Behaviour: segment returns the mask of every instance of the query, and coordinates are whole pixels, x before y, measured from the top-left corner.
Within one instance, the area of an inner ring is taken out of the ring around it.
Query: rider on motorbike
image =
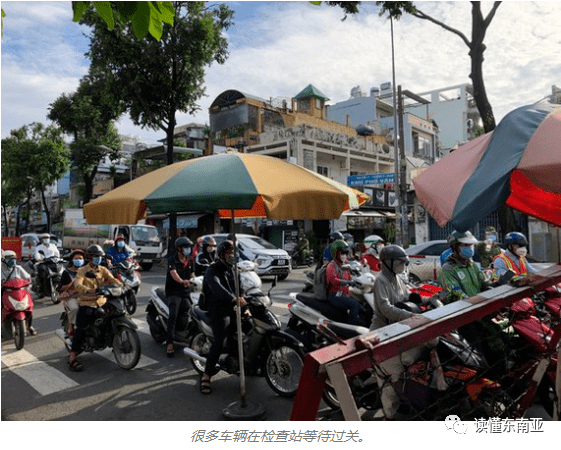
[[[17,256],[15,252],[11,250],[7,250],[2,253],[1,258],[2,256],[1,282],[3,283],[8,280],[15,278],[20,279],[30,280],[32,278],[27,271],[17,264]],[[37,335],[37,331],[32,325],[32,312],[27,321],[28,330],[31,335]]]
[[[134,252],[130,247],[125,244],[125,238],[123,234],[119,234],[115,239],[113,246],[109,247],[106,253],[107,258],[109,267],[113,266],[113,265],[126,260],[130,260]]]
[[[305,262],[309,254],[310,250],[310,244],[303,230],[301,228],[298,233],[298,239],[299,237],[298,245],[298,249],[300,257],[300,261],[303,263]]]
[[[336,240],[331,246],[331,251],[332,261],[329,262],[326,269],[326,280],[328,288],[327,302],[334,306],[345,309],[349,311],[349,323],[355,325],[364,325],[361,320],[359,314],[363,308],[357,300],[349,296],[349,286],[341,283],[345,281],[352,281],[352,276],[349,270],[345,270],[342,266],[346,263],[350,250],[346,242],[341,240]]]
[[[193,276],[193,268],[191,256],[193,245],[191,240],[184,236],[176,239],[174,245],[177,252],[169,258],[165,289],[166,300],[169,308],[167,345],[166,350],[168,357],[174,357],[174,349],[173,340],[178,317],[188,311],[188,306],[187,299],[189,292],[190,281]]]
[[[74,284],[78,270],[85,264],[85,252],[80,249],[74,249],[71,253],[68,258],[70,262],[69,266],[64,271],[61,277],[61,280],[57,289],[60,293],[60,297],[66,304],[68,323],[68,328],[66,331],[69,336],[73,336],[75,332],[76,317],[79,307],[77,298],[78,294]]]
[[[70,370],[75,371],[80,371],[85,370],[83,366],[77,359],[77,354],[81,350],[86,334],[87,327],[95,321],[97,309],[103,306],[106,302],[106,298],[95,294],[103,285],[123,285],[120,281],[114,277],[108,269],[100,265],[104,254],[102,248],[98,245],[91,245],[86,250],[86,255],[90,262],[78,270],[75,281],[75,287],[79,294],[78,299],[79,307],[76,319],[76,328],[68,361]]]
[[[371,270],[377,272],[381,271],[380,262],[380,252],[384,247],[385,244],[384,239],[377,235],[373,235],[372,240],[370,246],[362,255],[362,259],[365,259],[367,263]]]
[[[50,243],[50,236],[48,233],[44,233],[39,236],[40,242],[35,248],[33,257],[38,263],[37,270],[40,292],[44,293],[48,292],[47,283],[48,273],[48,269],[45,264],[40,262],[54,256],[56,257],[60,257],[60,252],[55,244]]]
[[[216,365],[223,350],[224,341],[235,327],[236,319],[234,307],[237,299],[235,290],[234,257],[234,243],[227,239],[218,246],[217,253],[218,259],[212,263],[205,273],[203,287],[203,292],[205,296],[208,314],[214,338],[208,354],[204,373],[200,379],[200,393],[211,394],[210,378],[217,373]],[[240,292],[239,302],[241,306],[245,306],[246,302],[242,295],[241,286],[239,286]],[[231,339],[228,340],[231,345]]]
[[[375,309],[371,329],[374,330],[396,322],[404,320],[416,315],[416,314],[396,306],[400,302],[415,301],[419,298],[418,294],[412,294],[399,274],[405,272],[409,259],[404,249],[398,245],[388,245],[380,250],[381,272],[376,279],[374,286]],[[399,398],[392,385],[400,380],[401,373],[405,370],[404,366],[412,364],[420,355],[424,348],[420,346],[406,351],[379,364],[380,369],[390,377],[391,384],[385,381],[383,376],[378,376],[378,384],[382,390],[381,399],[383,409],[386,420],[394,420],[399,406]]]
[[[504,253],[498,254],[493,260],[493,266],[495,271],[495,275],[498,279],[509,270],[515,273],[515,275],[512,279],[512,281],[516,281],[523,277],[536,272],[535,268],[530,265],[526,259],[528,242],[524,234],[517,232],[510,232],[505,236],[504,243],[507,247]]]
[[[211,236],[206,236],[202,239],[201,248],[202,246],[202,251],[196,255],[195,262],[195,276],[205,275],[204,274],[206,270],[216,259],[216,243],[215,239]]]

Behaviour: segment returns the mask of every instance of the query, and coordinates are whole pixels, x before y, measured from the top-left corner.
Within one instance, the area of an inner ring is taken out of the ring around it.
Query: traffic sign
[[[383,173],[369,174],[350,176],[347,177],[347,185],[352,187],[354,186],[373,185],[386,184],[390,184],[395,182],[395,174],[391,172],[387,173]]]

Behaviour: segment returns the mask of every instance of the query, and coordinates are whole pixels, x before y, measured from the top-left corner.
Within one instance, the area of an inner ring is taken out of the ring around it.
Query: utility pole
[[[407,162],[405,157],[404,120],[404,107],[402,90],[401,85],[398,88],[398,104],[399,126],[399,133],[400,171],[399,184],[400,198],[399,203],[401,208],[400,212],[401,224],[401,245],[406,248],[409,244],[409,228],[408,215],[407,192]]]
[[[390,14],[391,34],[392,64],[392,86],[393,108],[394,125],[393,130],[394,162],[395,179],[394,180],[395,204],[395,243],[399,245],[402,243],[401,222],[400,216],[401,212],[400,191],[400,169],[399,160],[398,137],[397,129],[398,125],[397,118],[397,100],[396,93],[395,70],[394,45],[393,20],[392,16]]]

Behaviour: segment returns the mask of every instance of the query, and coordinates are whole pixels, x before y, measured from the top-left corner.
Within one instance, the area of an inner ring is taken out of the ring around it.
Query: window
[[[317,169],[317,173],[321,174],[322,175],[327,177],[329,176],[328,174],[329,172],[328,167],[324,166],[319,166],[318,164]]]
[[[432,156],[432,142],[430,138],[426,136],[413,132],[414,155],[416,156],[423,157],[427,158]]]
[[[322,109],[322,103],[321,99],[317,98],[316,99],[316,108],[318,109]]]

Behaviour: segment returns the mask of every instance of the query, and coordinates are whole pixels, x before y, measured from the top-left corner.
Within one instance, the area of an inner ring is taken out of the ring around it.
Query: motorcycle
[[[150,297],[146,309],[147,317],[150,333],[156,343],[161,344],[167,339],[167,335],[169,312],[169,308],[164,288],[156,286],[151,289]],[[174,344],[183,347],[188,346],[193,333],[194,328],[189,320],[188,310],[184,315],[177,318],[174,339]],[[187,298],[189,309],[198,303],[202,290],[203,276],[199,276],[191,280],[191,287],[189,295]]]
[[[81,351],[90,352],[99,351],[108,347],[112,347],[116,362],[122,368],[128,370],[132,369],[138,364],[141,354],[141,346],[139,337],[136,331],[138,327],[129,318],[125,317],[124,290],[119,286],[104,286],[97,291],[96,296],[104,296],[107,300],[103,307],[97,308],[95,322],[88,326],[83,346]],[[60,315],[61,327],[54,332],[64,343],[67,350],[71,351],[72,341],[66,332],[68,323],[68,312],[65,304],[65,311]]]
[[[247,375],[264,376],[267,382],[273,391],[282,396],[295,396],[303,364],[305,350],[301,342],[290,335],[281,330],[281,322],[269,308],[272,304],[270,297],[270,291],[265,295],[260,289],[260,283],[253,277],[246,277],[244,286],[243,271],[240,276],[249,314],[243,314],[242,321],[244,360],[244,367]],[[194,305],[189,312],[190,319],[196,330],[189,347],[184,348],[184,353],[189,356],[196,371],[200,374],[204,373],[207,355],[213,340],[213,335],[208,316],[198,305]],[[235,340],[235,345],[224,345],[225,351],[220,357],[218,367],[230,374],[239,374],[240,366],[237,348],[237,334],[229,339]],[[240,263],[249,266],[254,264],[248,261]],[[271,287],[276,286],[276,277]],[[229,346],[233,351],[228,351]]]
[[[291,258],[291,262],[292,268],[296,268],[302,265],[304,265],[308,267],[312,267],[314,264],[314,259],[313,252],[310,250],[307,255],[305,259],[302,261],[300,252],[297,248],[290,254]]]
[[[137,308],[137,298],[138,292],[141,282],[141,278],[138,270],[139,266],[137,262],[129,261],[125,260],[115,264],[114,267],[114,272],[117,278],[124,284],[125,290],[125,307],[128,314],[133,315]]]
[[[64,270],[63,259],[55,256],[53,256],[35,263],[33,271],[33,277],[32,290],[38,294],[39,298],[46,296],[50,297],[53,303],[56,304],[60,303],[59,294],[57,288]],[[40,270],[40,266],[44,266],[47,271]],[[42,274],[46,275],[46,279],[42,279]]]
[[[25,288],[30,285],[30,281],[22,278],[11,278],[2,283],[2,303],[1,320],[2,326],[10,326],[10,330],[6,333],[13,337],[16,348],[19,350],[23,348],[26,332],[28,320],[31,316],[33,311],[33,301],[29,291]]]

